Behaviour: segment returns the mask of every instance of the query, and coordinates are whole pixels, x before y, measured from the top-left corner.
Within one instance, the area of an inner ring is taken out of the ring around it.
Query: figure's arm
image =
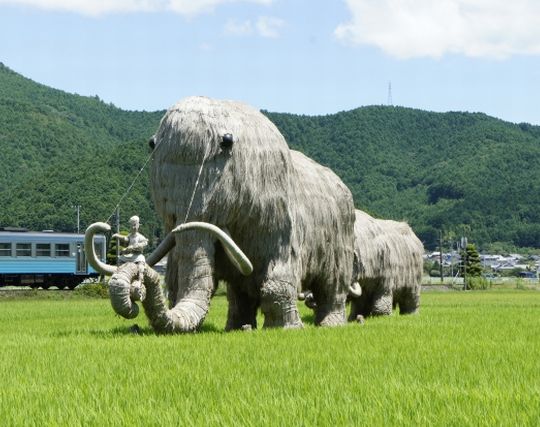
[[[135,241],[135,242],[131,244],[127,247],[124,249],[125,253],[133,252],[137,252],[142,253],[144,249],[148,244],[148,239],[141,235],[139,235]]]
[[[116,233],[112,235],[111,238],[115,238],[117,239],[119,243],[124,244],[128,244],[129,242],[129,238],[126,236],[122,235],[118,233]]]

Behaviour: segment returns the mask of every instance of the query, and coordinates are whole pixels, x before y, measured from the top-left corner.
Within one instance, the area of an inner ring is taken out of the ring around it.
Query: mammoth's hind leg
[[[274,327],[297,328],[303,327],[296,304],[297,296],[297,288],[291,282],[274,278],[275,279],[268,279],[264,281],[261,290],[261,310],[264,315],[264,323],[263,327]]]
[[[371,314],[376,316],[377,315],[388,315],[392,314],[393,300],[393,296],[391,291],[380,290],[382,291],[376,293],[373,299]]]
[[[240,329],[245,325],[250,325],[254,330],[257,326],[256,318],[257,310],[257,302],[254,298],[250,298],[247,294],[239,289],[233,284],[227,283],[228,315],[225,329],[226,331]]]
[[[417,287],[408,287],[404,288],[400,291],[398,303],[399,306],[400,314],[414,314],[418,313],[419,309],[420,295],[420,289],[417,285]]]
[[[371,295],[367,292],[363,291],[362,295],[359,297],[351,299],[351,307],[350,314],[348,320],[351,321],[355,321],[359,315],[366,317],[370,315],[372,310],[372,299]]]

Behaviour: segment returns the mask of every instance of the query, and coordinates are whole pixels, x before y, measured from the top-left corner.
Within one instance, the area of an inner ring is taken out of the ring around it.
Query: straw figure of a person
[[[132,292],[139,300],[144,301],[145,293],[143,286],[142,287],[145,265],[145,257],[142,253],[148,244],[148,239],[139,232],[140,220],[138,216],[133,216],[129,219],[130,229],[129,235],[125,236],[118,233],[113,234],[112,238],[116,238],[118,242],[128,246],[120,251],[120,261],[123,263],[132,262],[138,265],[138,278],[132,284]]]

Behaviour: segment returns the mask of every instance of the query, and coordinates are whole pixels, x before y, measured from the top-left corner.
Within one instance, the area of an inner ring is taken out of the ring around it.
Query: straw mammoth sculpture
[[[353,276],[359,283],[362,289],[361,296],[351,298],[351,310],[349,319],[354,320],[360,315],[364,316],[375,315],[387,315],[392,313],[392,309],[398,305],[401,314],[417,313],[419,306],[420,285],[423,267],[423,245],[411,229],[406,223],[387,220],[375,219],[363,211],[356,210],[355,235],[355,249],[356,253]]]
[[[144,282],[147,294],[142,304],[152,326],[158,332],[192,332],[200,327],[209,309],[210,300],[219,280],[226,282],[228,303],[227,330],[241,328],[245,325],[256,327],[256,315],[259,307],[264,315],[264,327],[302,327],[296,304],[297,293],[310,288],[317,304],[314,321],[320,325],[337,325],[345,323],[345,302],[352,276],[354,252],[354,208],[351,193],[335,174],[300,153],[290,150],[277,128],[260,112],[244,104],[191,96],[168,109],[150,143],[154,151],[150,175],[153,201],[168,234],[156,253],[148,256]],[[111,279],[111,300],[116,312],[128,318],[136,315],[130,288],[134,268],[126,264]],[[161,293],[156,274],[150,267],[168,251],[166,283],[169,303]]]

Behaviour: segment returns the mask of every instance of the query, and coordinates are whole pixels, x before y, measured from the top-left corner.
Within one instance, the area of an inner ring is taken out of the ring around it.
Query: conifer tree
[[[482,271],[482,267],[479,254],[474,244],[468,243],[466,246],[465,250],[461,252],[460,275],[464,277],[465,283],[467,289],[467,282],[468,278],[481,276]]]

